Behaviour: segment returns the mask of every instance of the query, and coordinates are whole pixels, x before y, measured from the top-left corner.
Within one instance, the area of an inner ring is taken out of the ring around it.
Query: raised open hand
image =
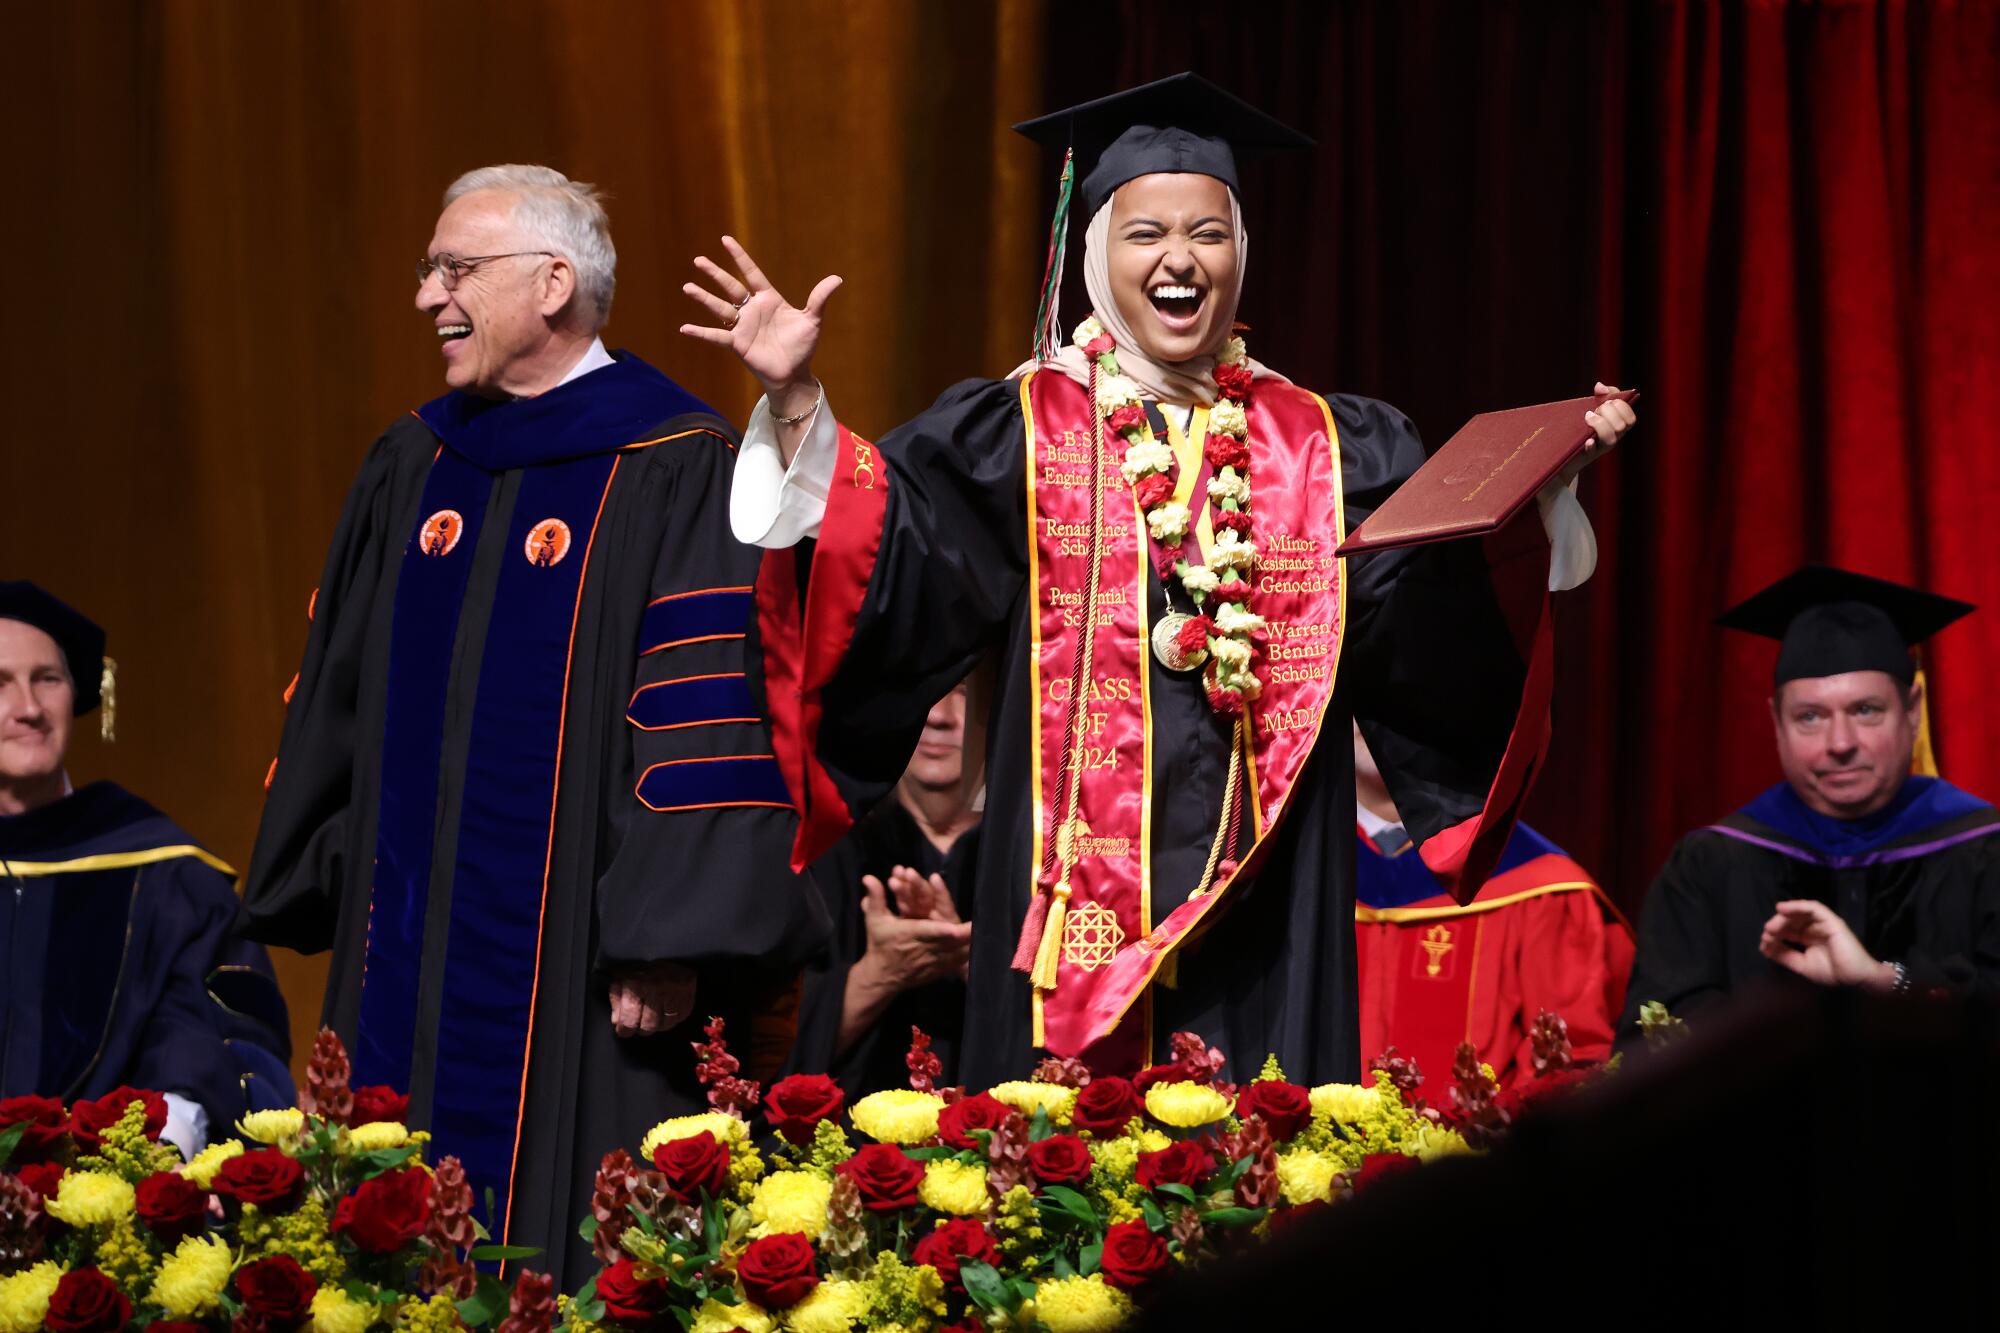
[[[718,321],[717,325],[683,324],[680,330],[686,336],[732,350],[756,378],[777,407],[790,391],[812,385],[811,361],[818,342],[826,302],[843,281],[838,275],[828,275],[814,287],[803,308],[789,305],[742,246],[728,235],[720,240],[738,272],[733,274],[703,255],[693,261],[709,283],[686,282],[682,290]]]

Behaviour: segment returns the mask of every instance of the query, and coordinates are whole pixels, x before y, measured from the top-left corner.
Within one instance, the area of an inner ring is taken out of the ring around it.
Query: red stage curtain
[[[1641,431],[1583,484],[1602,544],[1599,574],[1564,602],[1557,737],[1529,816],[1635,905],[1675,837],[1728,811],[1779,777],[1766,705],[1774,646],[1720,633],[1709,622],[1722,608],[1804,560],[1827,560],[1987,604],[1988,610],[1937,637],[1929,662],[1945,776],[2000,799],[2000,701],[1989,681],[2000,652],[2000,448],[2000,261],[1990,237],[2000,210],[2000,4],[1470,4],[1414,0],[1409,3],[1247,7],[1128,4],[1050,26],[1051,99],[1078,98],[1190,67],[1317,136],[1318,151],[1247,170],[1250,269],[1243,311],[1255,352],[1309,385],[1381,396],[1409,411],[1435,444],[1475,411],[1586,392],[1595,375],[1644,390]]]

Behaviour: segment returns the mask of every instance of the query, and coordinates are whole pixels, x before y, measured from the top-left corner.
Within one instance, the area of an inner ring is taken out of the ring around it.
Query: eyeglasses
[[[462,279],[480,265],[494,260],[532,255],[536,256],[555,257],[554,252],[540,251],[526,251],[480,256],[456,256],[442,254],[433,259],[420,259],[415,266],[420,285],[436,274],[444,290],[453,291]]]

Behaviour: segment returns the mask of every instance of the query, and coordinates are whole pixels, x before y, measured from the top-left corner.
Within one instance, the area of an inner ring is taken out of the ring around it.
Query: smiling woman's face
[[[1154,361],[1170,363],[1220,351],[1231,325],[1239,256],[1231,221],[1228,187],[1213,177],[1191,173],[1160,173],[1138,177],[1120,187],[1113,196],[1108,271],[1118,311],[1140,345],[1139,350]]]

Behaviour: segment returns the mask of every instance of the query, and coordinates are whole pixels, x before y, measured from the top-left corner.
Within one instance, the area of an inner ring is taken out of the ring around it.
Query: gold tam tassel
[[[100,717],[100,737],[106,743],[116,742],[116,675],[117,665],[114,658],[106,656],[103,661],[100,679],[101,708]]]
[[[1917,776],[1930,777],[1940,776],[1934,749],[1930,724],[1931,700],[1925,674],[1920,664],[1916,672],[1915,683],[1922,691],[1922,700],[1919,712],[1917,731],[1913,750],[1912,773]]]
[[[1030,974],[1031,984],[1038,990],[1054,990],[1057,984],[1057,973],[1066,913],[1066,904],[1071,895],[1071,887],[1066,879],[1057,883],[1051,892],[1046,922]]]

